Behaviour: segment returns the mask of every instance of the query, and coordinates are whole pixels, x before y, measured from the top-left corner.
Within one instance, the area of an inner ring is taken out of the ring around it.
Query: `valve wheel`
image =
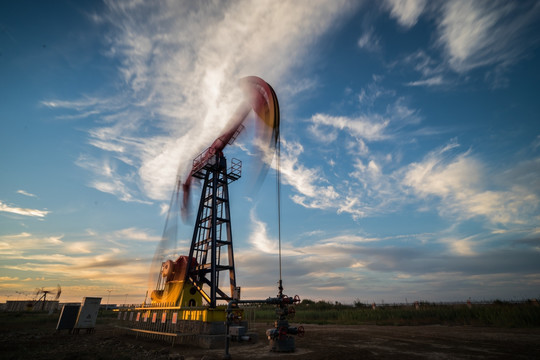
[[[290,318],[294,318],[295,314],[296,311],[294,307],[292,307],[292,306],[288,308],[288,314]]]
[[[297,335],[300,337],[304,337],[305,333],[304,327],[303,326],[299,326],[297,329]]]
[[[299,303],[301,301],[299,295],[295,295],[293,301],[293,303],[297,302]]]

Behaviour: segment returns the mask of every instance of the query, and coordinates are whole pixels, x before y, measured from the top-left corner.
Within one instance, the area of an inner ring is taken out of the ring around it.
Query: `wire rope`
[[[277,170],[276,179],[277,203],[278,228],[278,246],[279,268],[279,294],[282,295],[282,289],[283,291],[282,282],[282,261],[281,238],[281,180],[280,157],[280,136],[278,135],[276,151],[277,153],[277,162],[276,166]]]

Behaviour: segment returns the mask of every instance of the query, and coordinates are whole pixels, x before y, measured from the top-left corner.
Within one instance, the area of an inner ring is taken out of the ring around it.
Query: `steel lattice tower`
[[[218,300],[232,300],[236,285],[230,213],[228,184],[239,179],[241,175],[241,161],[237,159],[232,159],[231,168],[227,170],[227,160],[222,154],[215,154],[205,163],[201,162],[199,168],[193,173],[194,177],[204,180],[189,255],[190,262],[196,260],[197,264],[187,275],[188,280],[192,282],[199,290],[211,308],[215,308]],[[230,281],[230,293],[220,288],[220,272],[228,272]],[[193,267],[190,263],[188,269]]]

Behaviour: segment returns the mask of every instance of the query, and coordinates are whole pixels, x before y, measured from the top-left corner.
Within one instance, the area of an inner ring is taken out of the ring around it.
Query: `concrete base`
[[[212,322],[205,322],[193,320],[179,320],[176,325],[176,332],[184,334],[194,334],[221,335],[225,334],[226,330],[225,323],[220,321]]]
[[[145,311],[126,313],[120,312],[118,318],[119,322],[118,329],[129,330],[133,331],[138,336],[170,342],[173,344],[186,344],[199,347],[206,349],[225,348],[226,336],[226,325],[224,321],[218,321],[184,320],[173,318],[171,312],[178,309],[170,310],[166,312],[161,308],[156,309],[152,308]],[[234,342],[252,341],[257,338],[255,333],[245,333],[248,326],[248,322],[242,321],[232,326],[231,339]],[[219,317],[218,310],[211,313],[212,317]],[[197,314],[194,309],[190,314]],[[246,339],[250,336],[250,340]]]

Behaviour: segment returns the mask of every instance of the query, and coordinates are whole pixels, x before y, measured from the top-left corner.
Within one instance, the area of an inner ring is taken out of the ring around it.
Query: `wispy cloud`
[[[448,64],[444,62],[442,55],[429,53],[427,49],[420,49],[396,61],[393,65],[398,64],[402,64],[407,68],[412,68],[413,70],[421,75],[420,80],[410,81],[405,84],[408,86],[428,86],[428,87],[445,85],[450,84],[456,80],[451,80],[450,71]]]
[[[294,98],[299,94],[308,92],[316,89],[319,85],[316,79],[312,78],[304,78],[300,79],[292,79],[288,84],[283,84],[280,89],[282,94],[290,98]]]
[[[395,91],[391,90],[385,88],[380,84],[383,78],[382,76],[373,74],[372,77],[372,81],[360,90],[360,92],[358,95],[358,100],[361,106],[367,108],[372,108],[374,104],[384,98],[392,98],[396,95]]]
[[[486,248],[481,245],[486,239],[475,236],[461,236],[454,232],[451,236],[446,230],[439,233],[423,234],[402,234],[398,236],[403,242],[396,244],[394,237],[386,238],[363,236],[350,233],[320,237],[300,246],[293,241],[287,243],[287,252],[282,259],[286,293],[298,293],[305,297],[318,299],[332,296],[323,291],[338,287],[346,288],[348,294],[364,294],[361,296],[380,296],[386,300],[408,295],[412,288],[417,297],[437,299],[432,289],[444,290],[447,298],[463,300],[464,291],[471,297],[500,296],[499,282],[502,276],[510,278],[535,271],[540,254],[531,250],[534,244],[521,248],[505,245],[493,248]],[[249,298],[262,297],[274,290],[273,286],[278,279],[276,251],[277,241],[264,237],[264,250],[242,250],[236,253],[239,276],[243,283],[243,293]],[[256,219],[256,230],[264,229],[267,225]],[[459,293],[451,294],[448,289],[461,284]],[[532,285],[538,280],[533,277],[522,281]],[[506,239],[507,235],[497,235],[498,240]],[[510,290],[505,296],[512,296]],[[477,287],[482,282],[482,288]]]
[[[29,250],[41,249],[45,251],[46,250],[58,247],[63,245],[63,240],[62,242],[63,235],[40,236],[36,236],[30,233],[22,232],[22,233],[10,235],[4,235],[0,236],[0,253],[6,258],[13,258],[19,256]]]
[[[151,242],[155,239],[145,230],[134,228],[128,228],[108,233],[98,233],[91,231],[81,234],[46,236],[23,233],[0,236],[0,253],[4,261],[1,266],[3,273],[12,278],[14,273],[21,278],[28,278],[27,285],[18,284],[19,289],[31,290],[36,278],[45,285],[53,278],[55,283],[69,283],[85,281],[90,279],[95,283],[126,290],[131,287],[130,291],[144,294],[148,270],[151,256],[144,257],[136,256],[132,245],[134,241],[139,241],[139,251],[148,242],[148,250],[152,252]],[[96,239],[107,240],[111,243],[106,247],[98,246]],[[131,246],[119,246],[121,242]],[[73,294],[64,293],[72,299]],[[88,293],[81,293],[81,296],[88,296]]]
[[[406,28],[410,28],[416,24],[426,5],[427,1],[425,0],[385,0],[385,7],[390,10],[390,15],[397,20],[400,25]]]
[[[407,86],[422,86],[433,87],[455,83],[462,75],[470,73],[472,69],[482,68],[484,72],[483,80],[497,87],[508,85],[505,75],[508,68],[521,60],[540,39],[531,32],[532,26],[540,13],[540,5],[533,1],[514,2],[496,1],[473,1],[461,0],[442,2],[409,1],[389,0],[383,6],[390,11],[390,16],[396,19],[400,25],[407,29],[413,26],[422,14],[436,21],[437,29],[432,47],[420,49],[397,61],[412,67],[422,75],[420,79],[407,82]],[[467,76],[464,80],[471,80]]]
[[[468,71],[474,68],[487,65],[508,66],[519,60],[526,49],[527,42],[519,41],[529,25],[533,22],[540,10],[540,5],[536,2],[525,2],[521,3],[498,1],[482,1],[472,2],[463,0],[444,3],[439,21],[439,43],[444,46],[450,67],[454,70],[461,73]]]
[[[65,263],[56,261],[49,263],[44,263],[38,259],[34,259],[14,265],[4,265],[3,269],[15,270],[32,274],[39,273],[47,277],[54,277],[60,281],[64,280],[67,281],[92,279],[103,284],[123,284],[141,285],[144,281],[147,274],[148,264],[135,261],[128,258],[121,258],[116,255],[114,257],[105,255],[98,258],[90,256],[64,259]],[[142,286],[139,290],[144,291]],[[65,276],[69,273],[69,277]]]
[[[326,126],[340,130],[345,130],[349,132],[353,135],[368,141],[373,141],[385,139],[385,134],[384,130],[388,126],[389,120],[378,116],[374,116],[370,118],[362,116],[357,118],[344,117],[344,116],[337,117],[324,114],[316,114],[312,116],[311,121],[315,127],[320,126]]]
[[[518,185],[507,185],[505,189],[495,190],[490,189],[494,184],[487,179],[487,171],[486,166],[468,152],[462,153],[452,156],[450,150],[457,148],[458,144],[454,142],[428,154],[423,161],[408,165],[403,180],[403,184],[412,188],[419,197],[426,197],[435,196],[442,200],[439,210],[441,214],[454,216],[459,219],[468,219],[478,216],[484,217],[490,222],[497,224],[519,224],[531,218],[538,207],[539,195],[532,189]]]
[[[24,190],[18,190],[17,193],[25,196],[37,198],[37,195],[30,193]]]
[[[318,148],[311,148],[309,155],[305,154],[302,144],[284,142],[282,157],[283,180],[295,190],[292,200],[307,208],[335,211],[339,214],[349,214],[355,219],[382,213],[397,211],[408,204],[422,202],[437,209],[442,218],[460,222],[472,219],[494,226],[515,226],[529,224],[533,221],[540,197],[540,182],[534,178],[539,162],[534,159],[509,165],[506,170],[494,169],[470,151],[458,152],[459,145],[455,139],[444,146],[429,153],[420,161],[401,164],[401,156],[408,146],[417,142],[419,137],[431,134],[432,130],[423,128],[417,111],[406,106],[405,101],[378,85],[375,89],[363,89],[361,103],[365,97],[372,96],[373,100],[367,110],[369,116],[364,115],[352,117],[317,114],[310,118],[313,125],[309,128],[318,142],[325,144],[326,152],[329,146],[337,146],[335,157],[352,165],[351,171],[343,173],[332,159],[329,163],[331,168],[309,168],[303,164],[312,156],[317,156]],[[384,97],[373,93],[385,94],[384,99],[393,101],[383,114],[373,112],[375,102]],[[370,149],[371,144],[378,143],[388,144],[391,140],[396,151],[383,153]],[[467,248],[462,240],[461,252],[473,253],[472,247]]]
[[[48,214],[51,212],[47,210],[42,210],[26,208],[22,208],[14,206],[9,205],[1,201],[0,202],[0,211],[3,212],[11,213],[19,215],[28,216],[32,217],[43,218]]]
[[[339,214],[349,214],[356,219],[382,212],[387,212],[391,203],[400,202],[399,181],[394,173],[399,158],[388,152],[382,153],[370,149],[371,144],[392,142],[397,144],[407,138],[406,142],[413,141],[420,132],[413,136],[408,127],[417,128],[421,121],[418,111],[407,106],[406,99],[396,97],[395,92],[386,89],[380,85],[378,77],[374,77],[374,82],[363,88],[358,96],[358,102],[363,112],[356,116],[334,116],[327,114],[315,114],[310,119],[311,125],[309,129],[318,144],[324,144],[324,149],[331,147],[336,151],[331,155],[350,165],[343,167],[333,166],[337,163],[332,159],[328,162],[332,168],[329,172],[322,168],[310,169],[304,166],[303,148],[299,143],[292,147],[288,143],[283,147],[282,158],[282,169],[285,183],[293,186],[298,193],[292,197],[293,201],[308,208],[333,209]],[[377,103],[384,99],[386,104],[381,112],[375,111]],[[317,152],[319,148],[311,148],[311,153]]]
[[[120,161],[128,165],[127,175],[120,167],[112,167],[112,173],[108,179],[102,179],[101,166],[84,166],[90,171],[95,172],[97,178],[89,183],[94,188],[114,195],[125,201],[147,197],[154,200],[167,200],[178,171],[183,176],[190,167],[192,159],[216,138],[239,102],[240,93],[235,82],[244,75],[259,75],[275,87],[297,92],[315,85],[310,79],[291,87],[288,76],[295,69],[305,65],[305,56],[318,38],[357,5],[348,1],[304,3],[253,2],[240,0],[209,5],[198,3],[161,3],[157,6],[133,1],[107,3],[107,13],[91,16],[101,23],[109,23],[113,29],[107,37],[107,55],[119,63],[118,75],[125,85],[123,92],[102,98],[90,97],[72,101],[48,100],[42,104],[55,109],[62,107],[91,115],[104,125],[90,130],[90,143],[101,150],[109,163]],[[147,16],[151,7],[152,16]]]
[[[81,155],[76,162],[77,165],[94,173],[94,179],[89,182],[87,185],[100,191],[117,196],[120,200],[128,202],[136,202],[149,204],[152,202],[138,198],[139,192],[136,191],[135,180],[135,170],[133,169],[127,173],[121,173],[116,170],[116,163],[111,159],[107,158],[100,160],[83,155]]]
[[[318,170],[308,168],[300,163],[299,158],[304,151],[301,144],[294,142],[289,142],[282,140],[281,169],[282,179],[284,183],[292,186],[298,194],[292,197],[293,201],[306,207],[323,209],[333,207],[335,201],[339,196],[334,187],[330,185],[325,184],[326,180]]]
[[[269,236],[267,228],[267,224],[256,217],[255,209],[252,209],[250,213],[250,217],[252,228],[251,234],[249,238],[249,242],[254,249],[258,252],[261,252],[265,254],[277,255],[279,252],[279,246],[277,238],[273,239]],[[282,249],[282,254],[286,256],[295,255],[302,255],[298,251],[294,250],[290,244],[283,244]]]
[[[376,35],[375,32],[374,28],[369,28],[368,30],[364,31],[364,32],[358,40],[357,43],[360,48],[372,52],[377,52],[381,50],[380,41],[381,41],[380,36]]]
[[[408,86],[438,86],[444,84],[444,82],[443,77],[439,75],[440,76],[437,76],[421,80],[419,80],[407,83]]]
[[[108,103],[108,100],[92,97],[85,96],[85,97],[75,100],[44,100],[40,102],[41,105],[52,109],[64,109],[80,111],[84,111],[84,110],[97,105],[100,104]]]
[[[455,254],[459,256],[470,256],[477,255],[477,252],[473,249],[477,239],[473,236],[459,238],[459,237],[452,236],[450,237],[443,237],[438,241],[447,245],[451,253]]]
[[[147,231],[133,227],[119,230],[114,233],[115,237],[120,239],[124,239],[130,241],[158,242],[162,238],[159,236],[151,235]]]

